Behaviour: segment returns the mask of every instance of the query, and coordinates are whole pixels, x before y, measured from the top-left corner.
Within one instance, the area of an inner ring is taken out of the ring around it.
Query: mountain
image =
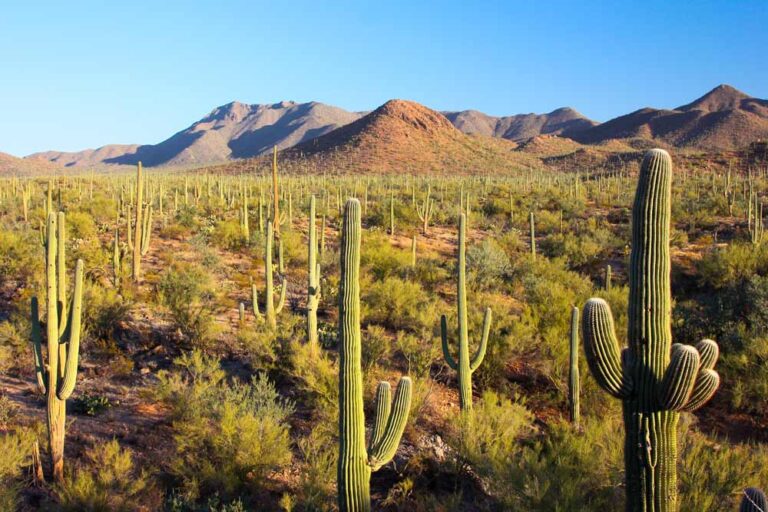
[[[307,162],[318,170],[337,171],[412,173],[436,172],[441,173],[463,173],[507,170],[516,166],[532,164],[533,159],[523,154],[514,152],[516,145],[512,142],[501,139],[481,136],[472,136],[462,133],[442,114],[412,101],[393,99],[354,122],[311,140],[304,142],[282,152],[281,158],[301,162]]]
[[[644,108],[569,136],[580,142],[590,144],[615,139],[641,139],[657,141],[678,147],[725,150],[741,148],[750,142],[768,138],[768,100],[754,98],[728,85],[720,85],[693,102],[670,110],[648,108]]]
[[[215,109],[204,118],[160,143],[153,145],[109,145],[97,149],[71,153],[50,151],[31,155],[27,158],[43,159],[66,166],[100,166],[106,164],[133,165],[140,161],[147,166],[172,165],[182,166],[216,163],[232,159],[253,157],[271,150],[275,145],[282,149],[323,134],[357,119],[363,114],[348,112],[339,108],[315,102],[306,103],[284,102],[266,105],[252,105],[236,102],[232,102]]]
[[[473,110],[454,112],[444,112],[445,116],[463,133],[497,137],[517,141],[521,141],[541,135],[561,135],[566,136],[573,135],[590,128],[598,124],[572,109],[566,107],[558,109],[546,114],[523,114],[501,117],[495,117]]]

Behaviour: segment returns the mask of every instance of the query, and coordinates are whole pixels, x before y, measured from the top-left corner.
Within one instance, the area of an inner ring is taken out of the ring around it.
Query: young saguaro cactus
[[[569,362],[569,384],[568,388],[569,394],[569,412],[570,420],[574,425],[578,425],[580,421],[580,380],[578,358],[578,341],[579,309],[575,305],[572,309],[571,320],[570,345]]]
[[[388,383],[380,381],[376,394],[376,415],[367,451],[365,441],[365,419],[363,403],[363,379],[361,365],[360,294],[359,276],[361,235],[361,207],[358,199],[350,199],[345,203],[341,237],[340,256],[341,271],[339,293],[339,456],[337,469],[338,501],[340,512],[367,512],[371,510],[370,495],[370,476],[394,457],[408,418],[412,392],[411,380],[407,377],[400,378],[393,401],[390,400],[391,391]]]
[[[458,373],[460,401],[461,411],[469,411],[472,407],[472,386],[471,375],[481,364],[485,356],[490,330],[492,313],[490,307],[486,308],[485,313],[480,344],[478,350],[471,359],[469,353],[466,286],[466,213],[461,213],[459,217],[458,264],[457,296],[459,332],[458,345],[458,362],[450,353],[448,338],[447,320],[444,314],[441,318],[441,326],[442,348],[446,363]]]
[[[321,270],[317,257],[318,249],[318,244],[316,222],[316,200],[314,194],[310,199],[309,225],[308,242],[308,284],[307,307],[307,333],[308,343],[312,346],[317,346],[318,342],[317,319],[317,313],[320,296]]]
[[[82,260],[78,260],[76,265],[74,290],[69,307],[67,308],[65,252],[65,213],[56,214],[51,212],[47,218],[46,251],[46,335],[48,364],[44,364],[42,350],[43,336],[39,316],[38,297],[31,298],[31,336],[38,389],[47,399],[47,419],[53,479],[60,484],[63,480],[64,445],[66,418],[66,400],[71,396],[76,382],[81,331],[82,301],[84,265]]]
[[[273,247],[274,235],[272,222],[268,220],[267,227],[267,231],[265,239],[265,279],[266,283],[265,296],[265,311],[264,315],[269,326],[276,327],[276,317],[282,310],[286,302],[287,288],[287,281],[283,275],[282,284],[277,306],[274,303],[273,253]],[[262,317],[258,303],[258,295],[256,285],[252,283],[252,304],[254,315],[258,318]],[[279,267],[283,268],[282,259],[282,250],[279,250],[280,258]]]
[[[646,153],[641,166],[632,215],[632,248],[629,271],[628,348],[621,349],[616,338],[612,315],[608,305],[603,299],[591,298],[583,309],[583,338],[588,365],[597,382],[611,395],[623,401],[625,433],[625,468],[627,493],[626,510],[630,512],[672,512],[677,510],[677,447],[676,430],[680,411],[694,411],[712,397],[719,384],[719,376],[714,369],[719,350],[715,341],[704,340],[693,346],[671,343],[671,305],[669,240],[670,230],[672,161],[666,150],[654,149]]]
[[[764,512],[768,511],[768,500],[762,490],[752,487],[751,487],[744,490],[742,500],[739,508],[739,512]]]

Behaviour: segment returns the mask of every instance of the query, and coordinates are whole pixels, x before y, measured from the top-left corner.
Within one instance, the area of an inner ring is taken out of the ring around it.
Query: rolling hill
[[[641,109],[569,136],[582,143],[592,144],[613,139],[640,139],[658,141],[676,147],[687,147],[712,150],[724,150],[740,148],[751,142],[768,138],[768,100],[754,98],[728,85],[720,85],[693,102],[670,110],[647,108]]]

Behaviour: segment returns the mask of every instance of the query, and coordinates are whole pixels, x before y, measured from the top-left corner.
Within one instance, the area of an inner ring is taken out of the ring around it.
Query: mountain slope
[[[474,110],[455,112],[445,112],[444,115],[460,130],[464,133],[498,137],[516,141],[521,141],[540,135],[572,135],[597,125],[594,121],[590,120],[571,108],[561,108],[546,114],[523,114],[501,117],[490,116]]]
[[[156,145],[109,145],[101,148],[73,153],[59,152],[34,153],[30,158],[41,158],[68,166],[97,166],[107,164],[123,164],[132,165],[141,160],[146,166],[171,165],[192,165],[219,162],[230,159],[252,157],[268,151],[274,146],[284,148],[325,133],[359,118],[363,114],[348,112],[342,109],[314,102],[300,104],[292,102],[285,102],[269,105],[251,105],[233,102],[215,109],[204,118]]]
[[[569,136],[582,143],[595,143],[613,139],[625,139],[636,138],[653,140],[679,147],[689,147],[705,149],[736,149],[756,140],[768,138],[768,100],[753,98],[727,85],[720,85],[692,103],[670,110],[644,108],[623,116],[618,117],[589,129]]]
[[[11,176],[19,176],[52,173],[62,169],[59,166],[44,160],[35,160],[19,158],[6,153],[0,152],[0,175]]]
[[[390,101],[358,120],[317,138],[297,145],[283,152],[282,156],[289,160],[308,162],[319,170],[340,171],[410,173],[446,172],[457,173],[482,172],[490,170],[502,171],[529,164],[534,160],[526,155],[514,152],[515,144],[509,141],[487,137],[466,135],[460,131],[443,115],[415,102],[397,99]]]

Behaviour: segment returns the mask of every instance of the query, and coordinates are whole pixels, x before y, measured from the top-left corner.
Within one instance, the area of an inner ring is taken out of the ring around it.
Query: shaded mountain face
[[[487,137],[466,135],[456,128],[444,115],[415,102],[397,99],[390,101],[356,121],[319,137],[299,144],[282,153],[284,159],[301,161],[307,159],[319,170],[328,171],[351,170],[362,172],[420,173],[436,172],[441,173],[477,172],[481,169],[502,171],[526,156],[514,152],[515,144],[509,141]]]
[[[753,141],[768,138],[768,101],[751,97],[727,85],[720,85],[692,103],[670,110],[644,108],[569,136],[582,143],[598,143],[613,139],[624,139],[637,138],[658,141],[674,146],[721,150],[740,148]]]
[[[62,152],[47,152],[30,155],[31,158],[41,158],[67,166],[96,166],[105,164],[134,165],[140,160],[147,166],[172,165],[194,165],[225,161],[229,159],[253,157],[271,150],[274,145],[282,149],[325,133],[359,118],[363,114],[348,112],[342,109],[314,102],[300,104],[292,102],[284,102],[268,105],[251,105],[233,102],[217,108],[202,119],[164,141],[154,145],[109,145],[101,148],[72,153]]]
[[[523,114],[501,117],[496,117],[472,110],[456,112],[444,112],[445,116],[460,130],[465,133],[504,138],[515,141],[521,141],[541,135],[555,135],[570,136],[595,126],[597,123],[585,117],[575,110],[566,107],[558,109],[546,114]]]

